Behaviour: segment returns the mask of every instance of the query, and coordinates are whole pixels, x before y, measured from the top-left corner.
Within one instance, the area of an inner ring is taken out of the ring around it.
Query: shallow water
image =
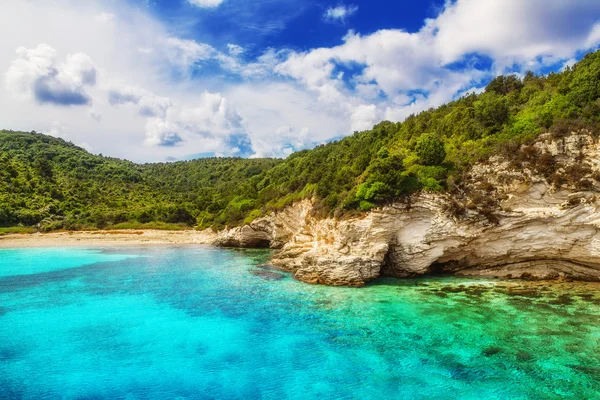
[[[231,250],[190,246],[99,249],[0,249],[0,398],[114,398],[334,399],[587,399],[600,398],[600,288],[594,284],[566,284],[550,286],[500,281],[447,278],[404,280],[386,279],[362,289],[311,286],[297,282],[287,274],[259,267],[270,256],[267,250]]]

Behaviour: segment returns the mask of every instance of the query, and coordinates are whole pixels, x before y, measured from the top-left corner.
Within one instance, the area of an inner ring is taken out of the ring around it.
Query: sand
[[[214,237],[209,232],[192,230],[180,231],[140,230],[120,230],[116,231],[94,231],[60,232],[25,234],[9,234],[0,236],[0,248],[25,247],[53,247],[78,245],[85,246],[106,246],[149,245],[168,244],[173,245],[196,244],[209,244]]]

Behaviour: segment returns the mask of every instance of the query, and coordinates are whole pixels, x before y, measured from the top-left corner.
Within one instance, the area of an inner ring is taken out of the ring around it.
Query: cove
[[[292,279],[290,275],[264,266],[271,253],[267,250],[236,250],[197,246],[157,246],[118,248],[8,249],[0,253],[0,397],[29,399],[50,398],[152,399],[175,398],[200,399],[393,399],[531,399],[596,398],[600,389],[600,287],[593,283],[552,284],[465,278],[382,279],[361,289],[307,285]]]

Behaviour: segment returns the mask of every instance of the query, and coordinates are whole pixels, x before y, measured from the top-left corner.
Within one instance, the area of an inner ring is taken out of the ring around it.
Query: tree
[[[493,133],[499,131],[504,123],[508,121],[509,113],[509,107],[505,97],[498,95],[493,92],[486,92],[480,96],[480,97],[474,104],[476,119]]]
[[[518,77],[514,75],[506,76],[500,75],[492,80],[487,86],[485,90],[487,92],[493,92],[499,95],[506,95],[513,91],[520,91],[523,86],[522,81]]]
[[[423,165],[439,165],[444,161],[446,154],[444,142],[439,139],[437,135],[430,133],[428,134],[423,134],[418,141],[415,150],[419,159],[419,163]]]

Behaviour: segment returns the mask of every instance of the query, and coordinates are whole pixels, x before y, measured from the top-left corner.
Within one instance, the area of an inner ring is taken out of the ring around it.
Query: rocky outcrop
[[[224,246],[259,247],[269,246],[280,249],[271,261],[274,266],[293,272],[298,279],[311,283],[359,286],[382,275],[402,277],[441,273],[535,279],[567,279],[600,280],[600,200],[597,196],[600,186],[593,177],[600,176],[600,147],[594,137],[586,132],[578,132],[559,139],[544,134],[535,145],[520,150],[525,156],[517,163],[495,156],[485,164],[476,165],[465,178],[465,183],[452,194],[418,194],[403,203],[396,203],[374,210],[363,216],[341,220],[332,218],[320,219],[311,216],[311,202],[307,200],[298,203],[281,212],[260,219],[246,226],[217,233],[213,243]]]

